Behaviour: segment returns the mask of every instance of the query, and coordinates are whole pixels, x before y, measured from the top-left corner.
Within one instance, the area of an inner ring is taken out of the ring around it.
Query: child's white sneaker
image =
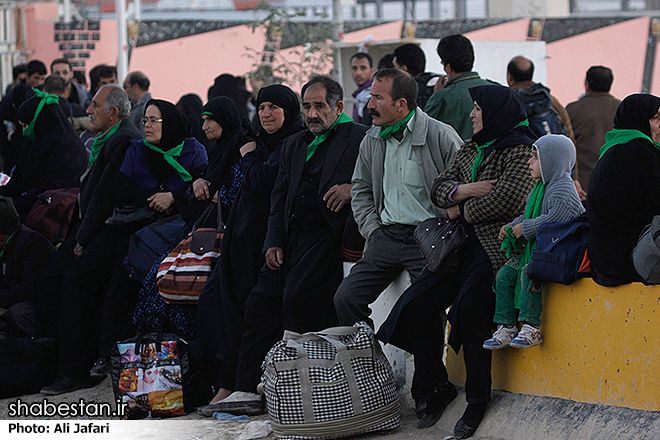
[[[510,346],[516,348],[528,348],[536,346],[543,342],[543,338],[539,329],[533,326],[526,324],[524,324],[518,335],[510,342]]]
[[[483,344],[483,348],[489,350],[496,350],[504,348],[510,345],[511,341],[515,338],[518,333],[518,330],[516,326],[512,326],[498,325],[497,330],[494,332],[493,337],[487,340]]]

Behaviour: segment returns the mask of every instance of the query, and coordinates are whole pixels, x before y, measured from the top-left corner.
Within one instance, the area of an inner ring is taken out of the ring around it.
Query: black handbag
[[[431,218],[424,221],[417,226],[414,232],[414,237],[418,244],[422,253],[426,259],[429,271],[435,272],[441,269],[441,272],[448,274],[454,273],[457,268],[457,263],[456,258],[458,251],[464,242],[467,236],[465,229],[460,219],[451,220],[447,218]]]
[[[142,222],[148,222],[159,217],[159,213],[153,209],[147,206],[129,205],[122,205],[120,206],[116,206],[111,217],[105,220],[105,225],[113,227],[139,223]]]
[[[150,224],[139,230],[130,237],[128,252],[123,263],[125,268],[131,276],[139,282],[142,283],[156,260],[162,257],[163,253],[165,252],[181,239],[182,232],[185,228],[185,222],[180,214],[162,219]]]

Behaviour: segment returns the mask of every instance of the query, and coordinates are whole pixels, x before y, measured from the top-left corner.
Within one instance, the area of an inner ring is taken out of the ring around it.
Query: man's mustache
[[[319,118],[307,118],[306,120],[307,124],[316,123],[321,124],[324,122]]]
[[[377,110],[373,109],[374,110],[369,110],[370,114],[373,116],[379,117],[381,116],[379,112]]]

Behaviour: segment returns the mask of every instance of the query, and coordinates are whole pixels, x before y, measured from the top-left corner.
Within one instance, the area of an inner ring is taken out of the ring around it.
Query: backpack
[[[425,109],[425,106],[428,100],[434,92],[434,86],[436,81],[431,82],[431,80],[440,76],[439,74],[431,72],[424,72],[417,76],[415,80],[418,86],[418,94],[417,103],[419,107],[423,110]],[[428,85],[430,81],[432,85]]]
[[[61,242],[67,237],[76,206],[79,192],[79,188],[63,188],[45,191],[39,195],[28,215],[26,220],[25,225],[47,237],[52,243],[56,245]]]
[[[551,107],[552,99],[548,88],[541,84],[536,84],[529,88],[517,90],[526,108],[530,128],[540,137],[547,134],[565,134],[565,129],[561,121],[557,112]]]
[[[539,226],[536,237],[537,244],[527,268],[527,273],[530,279],[545,282],[551,282],[569,285],[578,278],[586,277],[591,275],[580,270],[585,255],[589,230],[588,215],[583,214],[567,222],[555,222],[545,223]]]

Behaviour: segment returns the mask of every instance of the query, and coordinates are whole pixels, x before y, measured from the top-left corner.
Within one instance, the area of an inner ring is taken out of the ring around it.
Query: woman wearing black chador
[[[257,136],[256,143],[251,143],[240,149],[244,155],[242,165],[244,179],[228,222],[220,260],[202,296],[217,300],[216,317],[211,316],[209,309],[200,307],[199,333],[209,357],[221,358],[220,373],[218,379],[219,392],[212,401],[206,414],[212,416],[213,404],[228,395],[234,388],[236,365],[244,325],[243,318],[247,296],[256,284],[258,275],[265,262],[262,249],[267,229],[267,221],[270,210],[270,194],[273,189],[279,166],[279,158],[284,139],[304,128],[300,114],[300,107],[297,95],[288,87],[281,85],[272,85],[260,89],[257,99],[257,105],[261,128]]]
[[[599,285],[614,286],[641,280],[634,267],[630,256],[644,227],[652,222],[654,216],[660,214],[660,97],[648,94],[634,94],[624,99],[618,107],[614,122],[614,129],[606,134],[606,141],[601,150],[601,155],[593,170],[589,186],[587,199],[590,229],[588,240],[588,254],[591,264],[592,277]]]

